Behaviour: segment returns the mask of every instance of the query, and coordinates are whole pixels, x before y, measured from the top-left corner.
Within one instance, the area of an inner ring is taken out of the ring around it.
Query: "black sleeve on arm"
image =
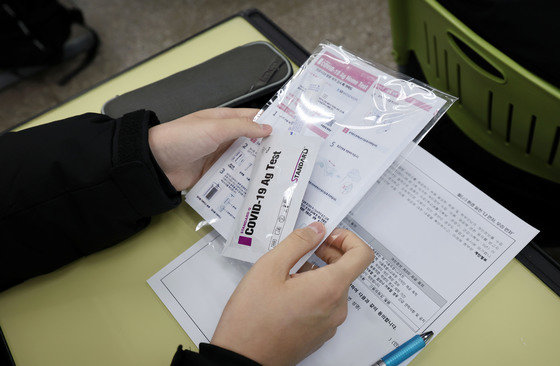
[[[188,365],[203,366],[215,366],[219,365],[238,366],[259,366],[260,364],[248,358],[236,353],[223,348],[206,343],[200,343],[199,350],[199,354],[188,350],[183,350],[181,345],[179,346],[172,360],[171,366],[184,366]]]
[[[17,132],[4,134],[0,138],[0,291],[36,275],[49,272],[73,260],[115,244],[132,235],[148,225],[151,216],[173,208],[180,203],[180,194],[175,190],[152,157],[148,143],[148,129],[159,122],[153,112],[137,111],[115,120],[103,115],[90,113]]]

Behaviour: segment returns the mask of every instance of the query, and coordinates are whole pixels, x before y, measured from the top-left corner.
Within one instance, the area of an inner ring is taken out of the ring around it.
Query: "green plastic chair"
[[[476,34],[434,0],[389,0],[395,61],[400,65],[407,64],[411,51],[415,54],[428,83],[437,88],[460,98],[448,113],[451,119],[467,136],[491,154],[520,169],[555,182],[560,182],[560,89],[531,73]]]

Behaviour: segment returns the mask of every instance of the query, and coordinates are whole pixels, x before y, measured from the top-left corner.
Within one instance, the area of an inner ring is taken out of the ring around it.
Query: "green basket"
[[[451,119],[466,135],[491,154],[520,169],[555,182],[560,182],[560,155],[558,146],[560,138],[560,90],[528,71],[480,37],[434,0],[389,0],[392,29],[394,56],[398,65],[407,65],[411,50],[415,54],[428,83],[437,88],[460,98],[448,112]]]

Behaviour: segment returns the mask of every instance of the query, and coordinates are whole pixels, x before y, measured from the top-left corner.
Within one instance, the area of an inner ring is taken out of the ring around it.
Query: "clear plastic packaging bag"
[[[452,104],[455,98],[407,76],[358,57],[339,46],[324,41],[299,70],[275,95],[259,113],[255,121],[273,125],[273,134],[290,134],[321,137],[323,141],[301,204],[295,228],[304,227],[314,221],[324,222],[328,234],[335,228],[389,167],[397,168],[399,159],[407,156]],[[226,239],[232,238],[235,219],[239,212],[248,188],[260,141],[243,138],[237,140],[187,194],[186,201],[205,219],[198,226],[210,224]],[[297,270],[311,254],[308,254],[293,269]],[[279,217],[267,217],[268,221]]]

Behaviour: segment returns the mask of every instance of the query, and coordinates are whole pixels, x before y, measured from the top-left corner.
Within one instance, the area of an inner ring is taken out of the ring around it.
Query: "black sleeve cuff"
[[[172,361],[171,366],[194,365],[211,366],[218,365],[241,366],[260,366],[260,364],[248,358],[236,353],[220,347],[207,343],[200,343],[199,348],[199,354],[188,350],[183,350],[181,344],[177,349]]]
[[[111,176],[137,212],[143,216],[152,216],[169,210],[177,206],[181,199],[180,193],[175,190],[152,156],[148,141],[148,131],[150,127],[159,124],[159,121],[154,113],[150,111],[140,110],[125,115],[116,121],[113,143],[112,164]]]

